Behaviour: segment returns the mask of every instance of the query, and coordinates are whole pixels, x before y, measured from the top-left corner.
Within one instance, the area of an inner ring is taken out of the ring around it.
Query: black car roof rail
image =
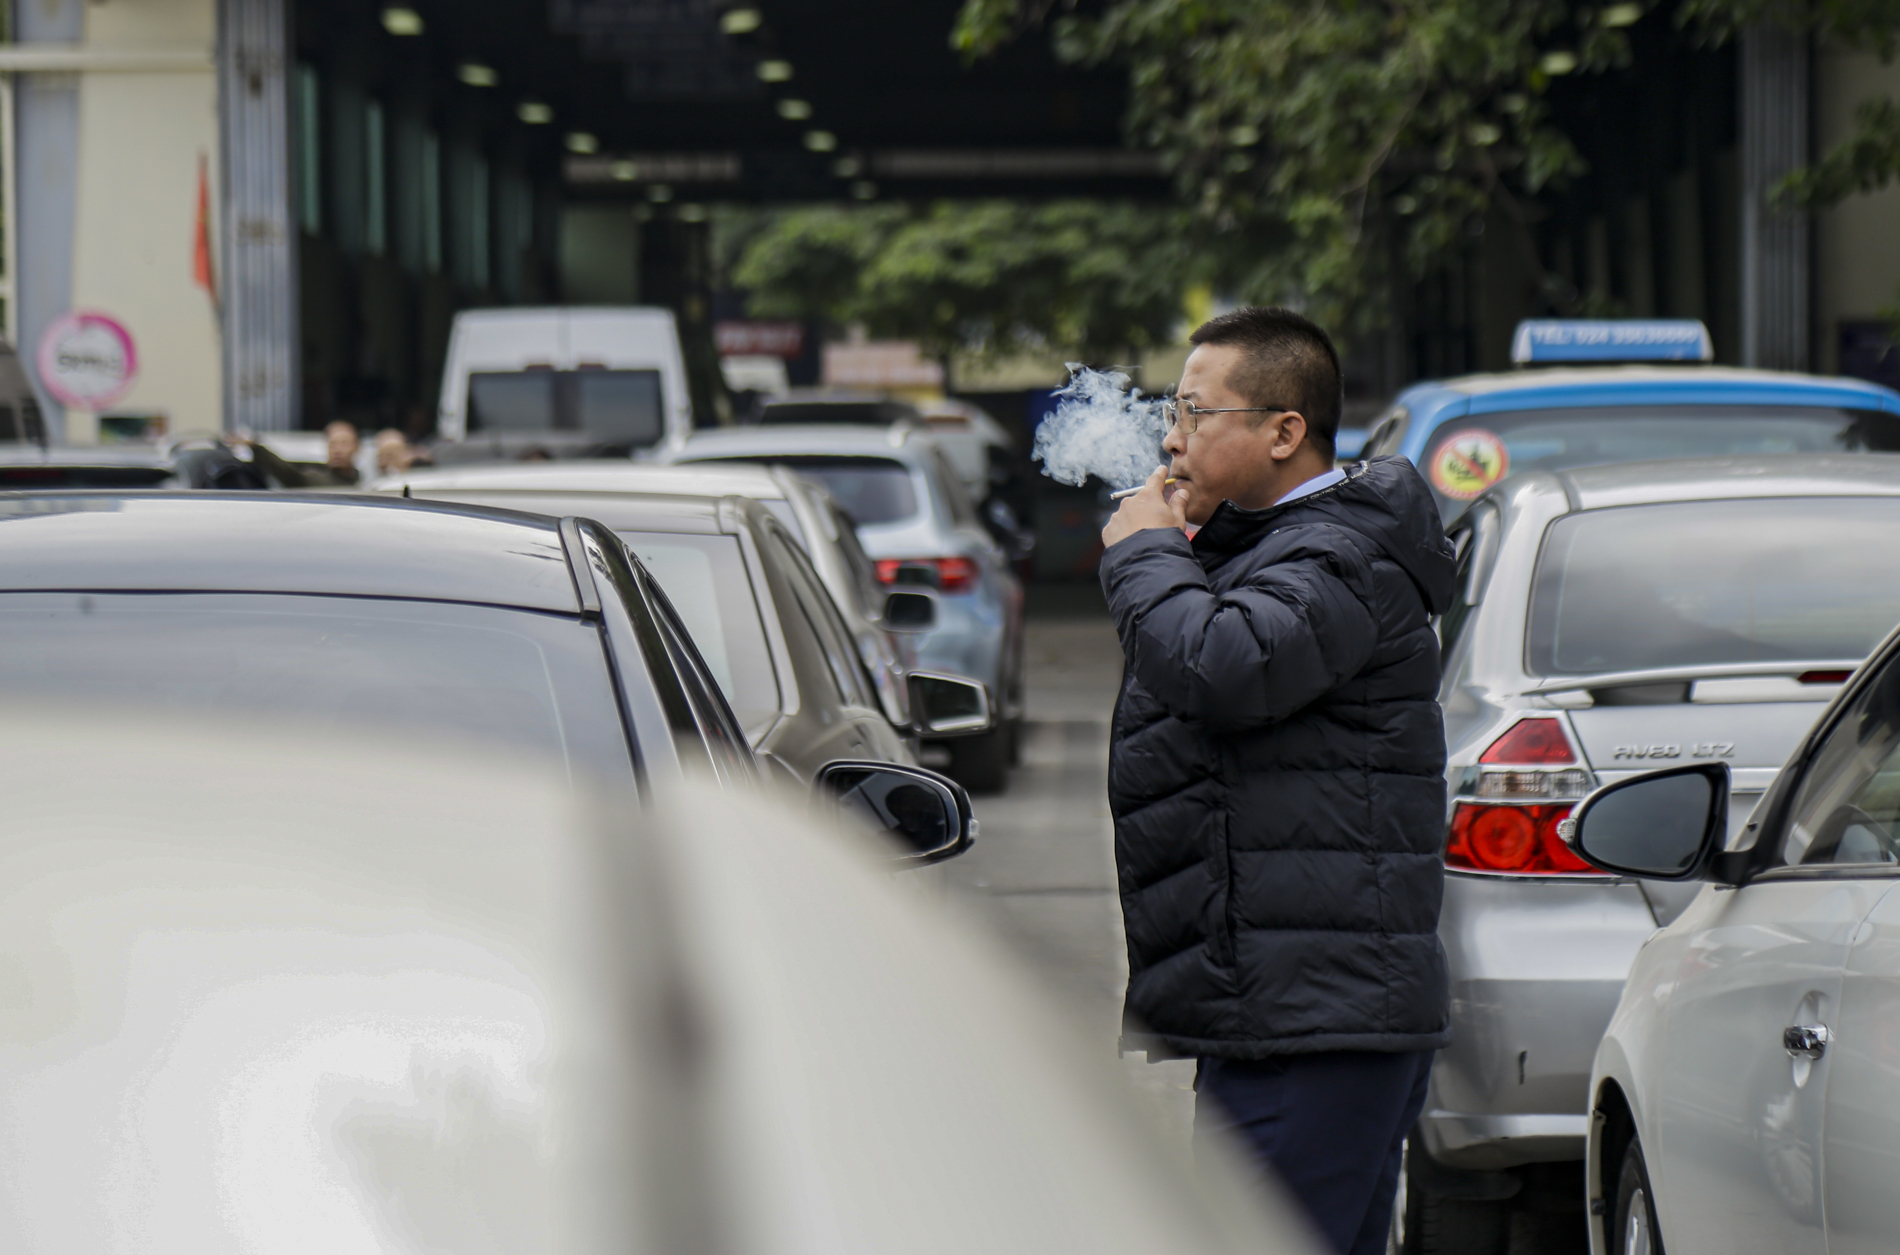
[[[559,529],[571,576],[575,586],[582,618],[597,620],[602,617],[602,603],[579,527],[580,520],[573,516],[560,519]]]

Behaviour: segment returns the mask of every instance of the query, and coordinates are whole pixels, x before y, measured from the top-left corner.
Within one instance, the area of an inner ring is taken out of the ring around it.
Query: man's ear
[[[1270,450],[1271,456],[1277,460],[1284,460],[1294,455],[1306,439],[1307,423],[1303,415],[1296,411],[1289,411],[1276,416],[1272,421],[1276,423]]]

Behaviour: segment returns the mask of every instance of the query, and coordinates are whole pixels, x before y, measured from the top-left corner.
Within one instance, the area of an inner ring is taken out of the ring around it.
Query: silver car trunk
[[[1573,727],[1600,785],[1646,771],[1697,761],[1721,761],[1731,767],[1732,783],[1729,811],[1729,842],[1734,844],[1753,809],[1780,769],[1839,688],[1834,685],[1809,685],[1813,699],[1735,703],[1685,702],[1651,705],[1598,705],[1569,712]],[[1643,888],[1660,925],[1666,925],[1688,904],[1699,885],[1646,883]]]
[[[1698,760],[1721,761],[1733,768],[1779,768],[1837,690],[1837,686],[1817,687],[1816,700],[1710,705],[1688,702],[1634,706],[1599,705],[1570,712],[1572,723],[1590,763],[1597,772],[1655,769]]]
[[[1722,761],[1736,773],[1736,794],[1759,793],[1842,686],[1855,661],[1842,660],[1826,663],[1730,665],[1548,681],[1535,690],[1546,701],[1569,710],[1573,728],[1591,766],[1602,782],[1637,772],[1697,761]]]

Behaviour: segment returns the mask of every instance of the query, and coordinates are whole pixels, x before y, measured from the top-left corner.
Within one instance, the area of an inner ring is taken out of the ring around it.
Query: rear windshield
[[[1446,521],[1460,514],[1467,503],[1507,474],[1533,469],[1553,470],[1592,465],[1662,459],[1753,454],[1860,451],[1900,452],[1900,415],[1825,407],[1662,405],[1548,409],[1504,412],[1447,420],[1432,436],[1421,461]]]
[[[757,461],[789,466],[822,482],[853,522],[859,526],[900,522],[916,516],[919,505],[910,468],[898,460],[870,457],[804,455],[720,460],[735,461]]]
[[[1549,529],[1532,590],[1528,663],[1533,674],[1594,674],[1655,668],[1767,661],[1839,661],[1863,659],[1900,619],[1900,498],[1797,498],[1677,503],[1587,511],[1561,518]]]
[[[736,536],[624,531],[618,533],[662,588],[740,722],[750,734],[779,713],[780,696],[760,616]]]
[[[816,423],[888,426],[903,419],[917,419],[918,411],[903,402],[872,400],[868,401],[814,401],[769,403],[762,411],[759,420],[760,424],[811,424]]]
[[[583,432],[605,443],[639,447],[658,444],[664,433],[661,382],[659,370],[598,370],[479,372],[469,376],[467,426],[469,433]]]
[[[631,778],[631,759],[597,631],[570,618],[526,611],[446,603],[298,595],[14,592],[0,596],[0,701],[94,702],[218,720],[226,728],[269,730],[288,727],[355,735],[364,731],[418,745],[480,744],[543,755],[581,773]],[[311,791],[332,787],[322,763],[311,763]]]

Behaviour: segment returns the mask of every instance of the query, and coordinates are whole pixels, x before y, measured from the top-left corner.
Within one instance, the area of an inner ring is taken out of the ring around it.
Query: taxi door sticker
[[[1457,500],[1471,500],[1504,477],[1509,468],[1509,454],[1504,442],[1496,434],[1484,429],[1467,429],[1455,433],[1443,442],[1431,459],[1428,473],[1432,483],[1444,496]]]

